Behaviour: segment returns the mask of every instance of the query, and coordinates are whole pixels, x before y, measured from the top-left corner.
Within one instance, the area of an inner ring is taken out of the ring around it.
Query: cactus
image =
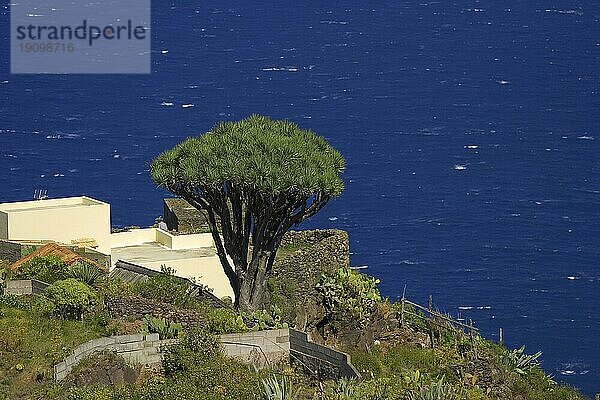
[[[323,274],[315,287],[322,297],[323,306],[331,319],[340,321],[350,319],[355,319],[360,323],[364,323],[368,319],[376,304],[381,301],[381,296],[377,286],[380,280],[369,277],[351,269],[343,267],[338,269],[334,274]]]
[[[152,333],[158,333],[161,339],[170,339],[177,338],[182,330],[181,324],[168,321],[164,318],[157,318],[150,315],[145,315],[144,322],[140,332],[145,334]]]
[[[267,330],[272,329],[283,329],[288,328],[288,324],[282,321],[282,312],[280,308],[276,306],[272,306],[270,312],[266,310],[258,310],[248,314],[243,315],[249,323],[249,325],[253,331]]]

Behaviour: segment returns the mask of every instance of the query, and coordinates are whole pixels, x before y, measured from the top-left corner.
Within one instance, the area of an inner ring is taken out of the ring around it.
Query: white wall
[[[201,283],[213,289],[213,293],[219,298],[227,296],[234,300],[234,295],[228,279],[220,263],[219,257],[215,255],[211,257],[191,258],[187,259],[165,260],[158,262],[147,262],[142,266],[159,271],[160,271],[162,263],[163,264],[176,270],[176,275],[188,278],[195,278],[197,283]]]
[[[166,231],[156,228],[144,228],[142,229],[134,229],[130,231],[111,234],[111,245],[113,248],[139,245],[144,243],[155,242],[159,243],[172,250],[190,249],[208,247],[214,247],[211,233],[174,235]]]
[[[0,212],[6,215],[8,231],[6,235],[8,240],[31,240],[35,241],[48,240],[69,244],[74,240],[85,238],[93,238],[98,245],[97,250],[106,254],[110,254],[110,205],[87,197],[73,197],[69,198],[22,202],[0,204]],[[0,234],[2,234],[2,221],[0,217]]]

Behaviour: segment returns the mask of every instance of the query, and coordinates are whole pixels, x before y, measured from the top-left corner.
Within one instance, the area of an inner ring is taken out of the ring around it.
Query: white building
[[[0,204],[0,240],[19,242],[34,242],[53,241],[59,243],[84,247],[91,247],[104,254],[110,255],[113,265],[119,260],[157,270],[163,265],[173,268],[179,276],[193,278],[198,282],[212,288],[215,295],[220,298],[227,296],[233,298],[233,292],[216,254],[211,233],[180,235],[157,228],[134,229],[130,231],[111,234],[110,204],[84,196],[58,199],[48,199]]]

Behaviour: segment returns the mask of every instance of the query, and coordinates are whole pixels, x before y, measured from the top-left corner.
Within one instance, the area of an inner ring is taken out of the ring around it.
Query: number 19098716
[[[73,43],[51,43],[53,42],[43,43],[28,42],[26,43],[20,43],[20,49],[22,53],[56,53],[60,52],[69,53],[75,51],[75,47]]]

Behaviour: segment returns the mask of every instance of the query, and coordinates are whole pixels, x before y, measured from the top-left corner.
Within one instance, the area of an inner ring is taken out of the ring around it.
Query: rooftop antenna
[[[47,193],[47,189],[36,189],[34,192],[34,200],[43,200],[48,198]]]

